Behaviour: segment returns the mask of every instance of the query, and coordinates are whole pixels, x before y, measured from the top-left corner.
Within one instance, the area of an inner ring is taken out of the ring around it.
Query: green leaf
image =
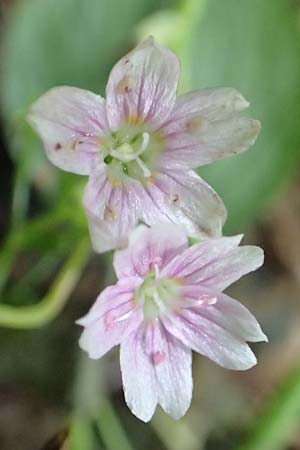
[[[45,175],[50,169],[50,165],[47,161],[40,141],[24,123],[24,119],[28,106],[39,96],[51,87],[58,85],[73,85],[104,94],[106,80],[113,65],[121,55],[130,48],[133,26],[146,14],[153,11],[154,7],[152,0],[42,0],[19,0],[12,9],[3,34],[1,65],[2,76],[0,86],[0,93],[4,119],[6,120],[10,146],[13,154],[18,163],[18,182],[14,199],[14,214],[17,219],[25,215],[23,211],[26,207],[26,197],[20,195],[20,191],[24,192],[33,178],[40,180],[40,174]],[[57,184],[58,170],[47,182],[38,184],[38,190],[54,197]]]
[[[118,58],[130,46],[131,29],[135,23],[151,10],[151,1],[147,0],[88,0],[84,2],[80,0],[26,0],[22,0],[13,12],[7,26],[4,45],[3,76],[3,98],[9,115],[15,115],[17,110],[22,110],[39,95],[53,86],[62,84],[75,85],[86,89],[90,89],[103,94],[106,80],[112,65]]]
[[[283,450],[287,448],[292,441],[293,436],[299,428],[300,408],[300,369],[297,367],[288,374],[279,387],[268,400],[261,414],[257,417],[256,422],[250,430],[245,440],[236,450],[256,450],[260,449],[267,450]]]
[[[222,196],[228,209],[229,215],[227,231],[235,232],[251,223],[260,216],[276,192],[291,172],[296,155],[296,150],[300,148],[299,120],[300,114],[300,62],[299,43],[296,24],[296,9],[292,8],[291,3],[280,0],[267,1],[255,0],[228,0],[224,1],[212,0],[207,3],[206,9],[199,12],[200,18],[195,24],[190,38],[193,88],[221,85],[237,87],[251,103],[250,115],[262,121],[262,130],[255,146],[244,154],[218,162],[198,171]]]

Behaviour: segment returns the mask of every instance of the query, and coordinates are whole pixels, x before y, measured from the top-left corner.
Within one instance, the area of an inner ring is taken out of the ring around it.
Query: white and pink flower
[[[226,218],[226,210],[218,195],[191,169],[245,150],[254,142],[260,128],[259,122],[239,115],[249,104],[235,89],[227,88],[207,89],[191,92],[176,98],[176,92],[180,73],[178,60],[175,54],[157,44],[153,38],[149,38],[120,60],[112,69],[106,89],[106,101],[100,96],[88,91],[73,87],[59,87],[51,89],[33,104],[28,119],[43,140],[47,155],[53,164],[64,170],[90,177],[85,191],[84,202],[94,246],[97,251],[105,251],[126,242],[128,234],[139,221],[151,225],[162,222],[181,223],[189,235],[203,238],[220,236],[222,227]]]
[[[242,236],[228,237],[207,240],[189,247],[185,231],[176,225],[162,224],[149,229],[141,224],[131,235],[128,248],[115,253],[114,266],[119,281],[113,286],[109,286],[101,293],[88,314],[77,322],[84,327],[79,346],[95,359],[100,358],[113,347],[120,344],[120,359],[125,396],[128,406],[137,417],[144,421],[150,420],[158,404],[175,419],[182,417],[190,406],[193,384],[191,367],[193,350],[230,369],[245,370],[256,364],[256,358],[247,343],[267,340],[257,321],[247,309],[222,291],[242,276],[262,265],[264,252],[256,246],[239,246]]]

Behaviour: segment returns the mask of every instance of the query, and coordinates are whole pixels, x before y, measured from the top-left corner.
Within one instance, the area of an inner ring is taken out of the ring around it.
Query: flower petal
[[[138,123],[148,121],[154,125],[158,125],[168,117],[172,110],[176,99],[176,92],[179,76],[179,61],[174,53],[156,43],[154,39],[150,37],[139,45],[115,65],[111,72],[106,90],[107,102],[107,115],[109,123],[112,129],[118,129],[123,122]]]
[[[165,411],[175,419],[179,419],[184,415],[190,404],[192,393],[191,351],[179,341],[162,328],[162,324],[158,323],[140,326],[138,332],[130,335],[121,345],[121,352],[120,356],[125,398],[129,407],[136,416],[146,422],[150,420],[154,412],[157,402],[159,402]]]
[[[145,226],[141,225],[131,233],[128,248],[115,252],[114,259],[114,267],[118,278],[120,278],[137,275],[142,276],[151,270],[156,266],[161,269],[165,265],[175,256],[187,247],[187,237],[185,231],[179,226],[167,224],[161,224],[155,226],[151,229]]]
[[[210,320],[218,324],[229,331],[249,342],[269,341],[267,337],[263,332],[259,324],[256,319],[244,305],[224,294],[219,294],[216,304],[211,307],[201,309],[201,313]]]
[[[200,315],[206,318],[212,322],[220,326],[237,337],[250,342],[254,342],[267,341],[267,338],[256,319],[244,305],[225,294],[216,292],[214,290],[205,288],[200,285],[184,285],[181,287],[180,294],[183,299],[195,299],[192,308]],[[216,300],[212,303],[204,303],[202,299],[205,297]],[[185,300],[182,300],[182,307],[185,308]],[[186,308],[189,308],[188,300]],[[197,307],[197,301],[199,302]]]
[[[161,325],[153,327],[152,351],[151,355],[157,382],[158,397],[158,401],[166,413],[167,413],[174,419],[178,420],[184,415],[189,407],[191,402],[193,386],[192,373],[192,354],[191,350],[171,334]]]
[[[235,249],[228,253],[224,256],[208,264],[190,276],[186,277],[186,282],[191,283],[200,284],[216,291],[222,291],[246,274],[257,269],[263,264],[264,256],[263,250],[261,248],[254,246],[243,246]]]
[[[175,258],[164,268],[162,275],[169,277],[187,278],[190,284],[195,284],[203,267],[205,268],[215,261],[219,261],[219,259],[225,257],[228,253],[237,248],[243,236],[241,235],[230,237],[224,237],[217,239],[210,239],[194,245],[187,249]]]
[[[132,300],[135,290],[142,280],[135,279],[131,278],[118,283],[105,289],[98,298],[88,314],[76,322],[80,325],[84,326],[84,330],[80,338],[79,344],[82,349],[88,353],[90,358],[97,359],[101,357],[113,347],[119,344],[126,334],[130,332],[132,328],[138,327],[139,323],[139,313],[134,311]],[[130,320],[134,317],[134,321]]]
[[[73,87],[64,86],[51,89],[34,103],[31,108],[28,116],[28,120],[41,137],[45,146],[46,152],[48,157],[52,163],[63,170],[87,176],[98,161],[99,145],[97,140],[108,127],[105,112],[104,99],[100,96],[88,91]]]
[[[171,171],[158,174],[153,181],[140,187],[140,194],[142,209],[141,216],[143,221],[147,224],[151,226],[158,222],[169,222],[183,225],[188,235],[203,238],[220,236],[222,231],[222,226],[226,219],[226,210],[222,201],[216,192],[205,183],[197,174],[192,171]]]
[[[170,119],[160,130],[162,135],[166,141],[168,150],[162,154],[161,161],[162,166],[168,169],[194,168],[244,151],[252,145],[255,141],[260,129],[260,123],[256,120],[240,116],[239,112],[248,107],[249,103],[235,89],[227,88],[216,88],[190,92],[178,98]]]
[[[126,184],[113,186],[107,176],[105,164],[98,166],[91,174],[85,190],[84,199],[84,205],[88,220],[92,243],[95,251],[102,252],[122,246],[126,245],[129,232],[134,228],[138,221],[140,210],[139,199],[135,194],[134,186],[136,182],[130,181]]]
[[[165,317],[163,321],[164,325],[170,333],[183,342],[187,346],[214,361],[223,367],[235,370],[245,370],[250,368],[255,365],[257,361],[251,349],[243,339],[239,338],[221,326],[200,315],[197,311],[190,309],[182,309],[180,316]]]
[[[150,421],[156,408],[158,399],[157,395],[155,375],[151,362],[145,351],[145,344],[148,340],[147,333],[142,325],[136,333],[132,333],[121,343],[120,352],[120,360],[122,375],[122,379],[124,390],[125,400],[132,413],[145,422]]]

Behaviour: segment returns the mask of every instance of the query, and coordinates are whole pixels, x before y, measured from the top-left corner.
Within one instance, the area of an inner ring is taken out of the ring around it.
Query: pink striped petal
[[[30,110],[28,120],[41,137],[45,146],[46,152],[48,157],[52,163],[63,170],[83,175],[88,175],[99,160],[100,145],[98,139],[108,127],[105,110],[105,103],[102,97],[91,92],[77,88],[65,86],[51,89],[34,103]]]
[[[142,209],[141,214],[142,220],[147,224],[151,226],[158,222],[169,222],[182,225],[185,228],[188,235],[200,238],[204,238],[220,236],[223,225],[226,219],[226,210],[222,201],[216,192],[205,183],[197,174],[192,171],[185,172],[179,171],[168,172],[157,174],[155,178],[147,184],[140,186],[139,196],[141,200]]]
[[[144,121],[148,121],[154,125],[159,124],[169,116],[175,103],[176,97],[176,92],[179,76],[179,61],[174,53],[162,47],[151,37],[139,45],[132,51],[118,62],[111,71],[106,90],[107,104],[107,115],[109,123],[112,129],[118,129],[124,122],[135,123],[140,123]]]
[[[142,325],[136,332],[128,336],[126,340],[122,341],[120,349],[120,360],[125,400],[132,413],[145,422],[150,421],[156,408],[158,400],[156,386],[155,374],[153,369],[151,360],[145,350],[145,346],[148,345],[148,337],[145,329]]]
[[[199,284],[220,292],[242,277],[242,276],[251,272],[262,266],[264,259],[264,254],[261,248],[254,246],[242,246],[233,250],[226,255],[212,262],[184,279],[189,283]]]
[[[134,310],[134,306],[132,300],[135,290],[142,281],[135,278],[125,280],[107,288],[102,292],[88,314],[76,322],[80,325],[84,326],[84,330],[80,338],[79,344],[82,349],[88,353],[90,358],[97,359],[101,357],[113,347],[119,344],[126,334],[137,327],[142,319],[140,311]]]
[[[193,386],[192,373],[192,353],[189,347],[185,346],[182,342],[178,340],[162,326],[153,328],[152,360],[157,381],[158,401],[161,406],[168,415],[177,420],[183,417],[189,407],[191,402]]]
[[[187,235],[181,227],[168,224],[161,224],[151,228],[141,225],[135,230],[131,234],[128,248],[115,252],[114,259],[114,267],[118,278],[120,278],[137,275],[142,276],[156,267],[161,270],[169,261],[187,247]]]
[[[121,184],[114,186],[110,181],[106,173],[106,164],[98,166],[91,174],[85,190],[84,199],[84,205],[88,220],[92,243],[95,251],[102,252],[126,245],[128,236],[130,232],[138,222],[140,210],[139,198],[136,196],[134,186],[136,181],[130,181],[126,184]]]
[[[162,156],[161,162],[162,166],[168,169],[194,168],[244,151],[255,142],[260,129],[260,123],[256,120],[240,116],[239,113],[250,105],[237,90],[230,88],[215,88],[190,92],[178,98],[171,116],[165,125],[161,127],[161,132],[167,142],[168,149]]]
[[[162,276],[168,277],[187,278],[191,284],[194,283],[202,269],[207,267],[214,262],[219,260],[224,257],[234,249],[238,248],[238,246],[243,236],[241,235],[230,237],[224,237],[217,239],[210,239],[194,245],[187,249],[175,258],[163,269]]]
[[[176,420],[183,416],[190,405],[193,387],[191,369],[192,358],[190,350],[165,330],[160,323],[141,326],[137,332],[132,334],[122,343],[120,356],[123,382],[126,402],[131,410],[137,417],[146,422],[150,420],[155,410],[157,402],[161,405],[164,410]]]
[[[245,370],[250,368],[257,363],[255,356],[243,338],[237,337],[234,330],[227,331],[223,326],[213,322],[192,309],[183,309],[180,316],[166,317],[163,320],[165,328],[185,345],[214,361],[223,367],[235,370]]]
[[[268,340],[254,316],[250,313],[248,309],[240,303],[227,295],[204,287],[200,285],[183,285],[180,289],[180,294],[183,299],[181,303],[183,308],[191,308],[200,315],[223,328],[237,337],[250,342],[259,342]],[[193,300],[193,304],[189,307],[189,300]]]

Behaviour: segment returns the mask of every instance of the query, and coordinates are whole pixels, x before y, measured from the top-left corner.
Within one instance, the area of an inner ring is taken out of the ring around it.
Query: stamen
[[[136,160],[137,163],[142,170],[143,174],[145,178],[149,178],[151,176],[151,172],[147,166],[141,159],[142,158],[137,157]]]
[[[217,301],[217,297],[210,297],[209,295],[205,294],[204,294],[200,296],[198,300],[198,304],[215,305]]]
[[[121,153],[123,152],[116,150],[111,150],[110,153],[111,156],[123,162],[128,162],[132,160],[132,155],[126,155]]]
[[[163,301],[157,292],[158,291],[154,291],[153,296],[153,298],[156,304],[160,310],[161,311],[165,311],[166,309],[166,307]]]
[[[132,148],[130,144],[129,143],[125,143],[121,145],[116,149],[111,149],[110,154],[110,155],[123,162],[128,162],[132,161],[136,159],[147,149],[149,143],[150,137],[149,133],[145,132],[141,134],[143,140],[141,146],[137,151],[133,152],[132,153]]]
[[[202,305],[208,306],[212,306],[216,304],[217,300],[217,297],[211,297],[206,294],[202,295],[197,299],[193,298],[186,298],[181,302],[182,307],[187,308],[191,308],[196,307],[196,308]]]
[[[155,278],[158,279],[159,273],[159,267],[160,267],[162,263],[162,259],[161,257],[157,257],[153,259],[152,264],[154,268],[155,272]]]
[[[150,137],[149,133],[145,132],[142,135],[143,141],[139,151],[138,150],[138,155],[142,154],[146,149],[149,143]]]

